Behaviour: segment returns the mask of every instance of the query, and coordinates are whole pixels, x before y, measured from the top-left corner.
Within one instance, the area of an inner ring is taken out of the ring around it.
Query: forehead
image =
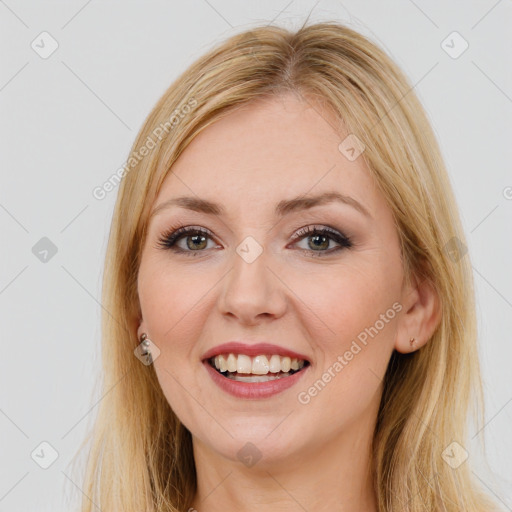
[[[371,200],[378,200],[372,178],[361,156],[352,162],[339,150],[339,146],[348,133],[332,114],[311,101],[306,102],[291,94],[285,94],[245,105],[204,129],[188,146],[173,165],[163,183],[156,203],[181,195],[193,195],[220,203],[235,211],[253,208],[255,204],[268,204],[273,206],[285,198],[308,194],[316,195],[324,192],[338,192],[350,196],[367,205],[371,211]]]

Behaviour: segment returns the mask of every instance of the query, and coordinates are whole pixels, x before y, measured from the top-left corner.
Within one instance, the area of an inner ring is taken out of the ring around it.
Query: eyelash
[[[297,241],[317,235],[324,236],[336,242],[340,246],[324,251],[317,251],[306,249],[300,249],[301,251],[306,252],[314,256],[322,257],[347,248],[350,248],[354,245],[349,237],[331,228],[325,227],[319,228],[315,226],[308,226],[297,231],[292,238]],[[192,251],[188,250],[184,250],[176,246],[176,242],[182,238],[186,238],[189,236],[204,235],[213,239],[213,235],[208,229],[197,227],[180,227],[176,228],[172,228],[167,231],[159,238],[157,247],[161,249],[168,250],[194,257],[205,250]]]

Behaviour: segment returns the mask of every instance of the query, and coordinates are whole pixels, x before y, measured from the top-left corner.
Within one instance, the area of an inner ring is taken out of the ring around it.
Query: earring
[[[409,341],[410,341],[410,346],[412,347],[414,345],[415,339],[413,336]]]
[[[146,364],[148,365],[152,363],[152,356],[150,348],[150,341],[145,332],[141,336],[140,341],[142,345],[141,353],[140,355],[146,358]]]

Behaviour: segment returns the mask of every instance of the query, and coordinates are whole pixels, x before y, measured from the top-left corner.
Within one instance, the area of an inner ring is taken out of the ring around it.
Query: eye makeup
[[[215,237],[211,231],[200,226],[176,226],[167,229],[158,239],[157,248],[188,256],[195,256],[208,250],[207,246],[203,246],[205,242],[216,240]],[[301,248],[297,249],[314,256],[321,256],[330,255],[341,250],[351,248],[353,244],[350,238],[342,232],[327,226],[310,225],[296,231],[291,238],[294,245],[305,239],[309,239],[314,240],[314,246],[321,250]],[[338,246],[324,250],[321,249],[327,241],[327,247],[333,242]],[[183,240],[185,241],[185,248],[178,244]],[[188,243],[190,239],[195,246]]]

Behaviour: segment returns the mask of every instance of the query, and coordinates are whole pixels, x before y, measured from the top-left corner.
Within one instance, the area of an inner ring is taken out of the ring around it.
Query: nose
[[[240,323],[247,325],[255,325],[266,319],[273,319],[281,317],[286,310],[287,305],[285,287],[273,268],[265,250],[253,261],[247,260],[234,251],[232,268],[225,277],[218,301],[219,310],[224,315],[238,319]]]

